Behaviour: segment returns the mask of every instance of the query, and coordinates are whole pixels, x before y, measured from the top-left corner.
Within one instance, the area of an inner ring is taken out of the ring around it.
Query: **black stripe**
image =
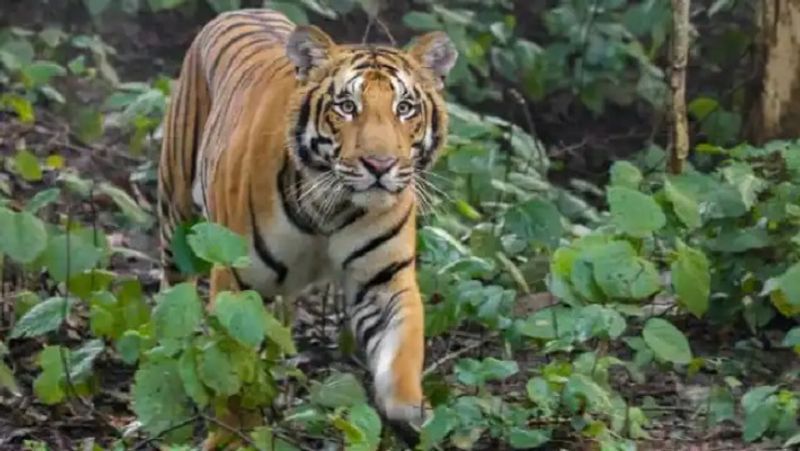
[[[243,281],[238,273],[235,268],[231,268],[232,273],[238,285],[240,290],[244,291],[245,290],[251,290],[252,288],[251,286]]]
[[[316,230],[312,223],[305,218],[301,217],[300,213],[291,205],[289,201],[287,182],[286,178],[290,175],[289,170],[289,161],[287,158],[278,176],[278,191],[281,198],[283,209],[286,215],[293,225],[302,232],[309,235],[314,235]]]
[[[384,243],[396,236],[407,222],[410,216],[412,207],[410,207],[399,222],[391,228],[378,236],[373,238],[347,256],[341,266],[345,268],[354,260],[366,254],[380,246]]]
[[[409,266],[413,263],[414,258],[409,258],[409,259],[393,262],[387,265],[383,268],[361,287],[361,288],[357,293],[354,302],[354,308],[364,302],[366,295],[368,291],[378,286],[389,282],[400,271]]]
[[[403,289],[394,294],[381,311],[381,318],[368,328],[361,333],[357,330],[359,334],[359,341],[366,349],[369,345],[369,343],[376,334],[387,327],[396,315],[401,295],[408,291],[408,289]]]
[[[215,73],[222,58],[232,46],[244,39],[263,32],[260,30],[247,30],[235,36],[230,37],[226,39],[221,47],[217,51],[209,67],[210,74],[209,75],[209,79],[213,80]],[[240,49],[230,56],[233,57],[240,54],[242,49]]]
[[[249,202],[251,221],[251,232],[253,235],[255,249],[258,256],[262,262],[276,273],[277,277],[277,283],[282,284],[287,276],[288,270],[286,266],[275,258],[269,250],[260,233],[256,219],[252,199],[252,189],[249,196]]]
[[[342,223],[333,231],[339,231],[349,226],[362,217],[366,214],[366,210],[359,208],[352,211],[349,216],[342,221]]]

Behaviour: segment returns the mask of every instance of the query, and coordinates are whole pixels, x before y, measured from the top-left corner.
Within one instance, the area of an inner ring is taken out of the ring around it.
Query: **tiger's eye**
[[[406,101],[401,101],[397,106],[397,114],[403,116],[408,114],[412,111],[414,107],[413,106],[410,102]]]
[[[340,110],[345,114],[351,114],[355,112],[356,110],[356,106],[354,102],[350,100],[346,100],[339,104],[339,106]]]

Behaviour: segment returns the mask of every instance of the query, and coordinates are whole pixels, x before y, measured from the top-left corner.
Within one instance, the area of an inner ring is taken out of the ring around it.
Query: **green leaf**
[[[54,77],[67,75],[66,69],[60,65],[50,61],[37,61],[24,67],[22,73],[28,86],[37,87],[45,85]]]
[[[341,407],[347,407],[367,403],[367,397],[364,389],[355,377],[349,373],[334,373],[329,376],[320,384],[313,385],[310,391],[310,398],[311,402],[324,407],[334,408]]]
[[[35,119],[35,114],[31,101],[22,96],[13,94],[3,94],[0,98],[0,107],[11,110],[16,113],[20,121],[24,124],[32,124]],[[0,57],[2,57],[2,53],[0,53]]]
[[[260,296],[255,291],[250,290],[236,293],[227,291],[218,293],[214,305],[214,314],[230,335],[245,346],[256,347],[260,346],[264,338],[267,328],[267,322],[265,318],[263,303]]]
[[[540,245],[555,247],[563,232],[563,228],[559,211],[551,202],[535,199],[513,207],[505,214],[505,223],[510,232],[527,241]]]
[[[140,356],[143,338],[139,332],[134,330],[126,330],[116,343],[115,347],[121,358],[127,364],[132,365],[136,363]]]
[[[14,160],[16,171],[21,175],[24,180],[31,182],[41,181],[43,176],[43,172],[39,161],[37,157],[29,151],[21,148],[15,155]]]
[[[795,306],[800,306],[800,263],[797,263],[792,266],[783,274],[777,278],[777,282],[774,287],[778,289],[786,296],[788,303]]]
[[[533,429],[526,429],[515,427],[511,429],[509,436],[509,444],[515,449],[528,449],[537,448],[549,442],[550,440],[550,435],[549,431]]]
[[[4,254],[21,263],[29,263],[34,261],[45,248],[47,243],[47,235],[44,223],[29,212],[16,212],[0,207],[0,254]]]
[[[691,101],[687,107],[688,112],[696,121],[703,121],[707,116],[718,108],[719,104],[716,100],[708,97],[697,97]]]
[[[90,309],[89,321],[90,319],[90,329],[93,335],[103,337],[111,337],[115,331],[115,323],[113,314],[106,308],[99,306],[92,306]]]
[[[678,217],[690,230],[702,226],[702,220],[700,210],[700,206],[692,193],[667,179],[665,182],[664,188],[667,199],[672,203],[675,213]]]
[[[756,407],[753,411],[746,414],[743,428],[742,437],[746,442],[753,442],[762,436],[768,429],[773,417],[776,413],[777,407],[774,402],[767,402]]]
[[[420,31],[425,30],[440,30],[442,26],[438,19],[435,15],[428,13],[412,11],[405,14],[402,19],[403,23],[411,29]]]
[[[120,209],[126,217],[136,224],[145,225],[149,225],[152,219],[150,215],[141,208],[137,202],[124,191],[105,182],[101,182],[97,187],[97,192],[108,195]]]
[[[48,405],[56,404],[62,401],[66,396],[61,384],[62,378],[65,372],[63,367],[62,358],[62,351],[67,359],[69,358],[68,350],[63,349],[59,346],[45,346],[43,350],[39,353],[38,360],[39,364],[43,371],[34,381],[33,386],[34,392],[39,400]]]
[[[108,7],[112,0],[83,0],[84,5],[91,16],[98,16]]]
[[[641,171],[633,164],[627,161],[622,160],[614,162],[610,170],[611,185],[613,186],[624,187],[637,190],[643,179]]]
[[[79,348],[70,352],[70,377],[73,383],[82,382],[91,375],[94,362],[99,355],[105,348],[104,342],[99,339],[94,339],[86,342]]]
[[[156,295],[156,305],[153,311],[153,318],[156,334],[161,339],[179,339],[187,337],[193,333],[203,320],[203,312],[200,300],[193,283],[185,282],[174,286]]]
[[[671,265],[672,283],[679,300],[686,309],[697,317],[702,317],[709,307],[710,285],[711,281],[710,272],[710,263],[702,251],[687,246],[679,240],[677,258]]]
[[[481,385],[490,380],[503,380],[519,372],[519,367],[516,361],[505,361],[496,359],[491,356],[481,361],[474,359],[462,359],[455,365],[455,373],[458,380],[462,383],[468,385]]]
[[[297,353],[295,345],[292,338],[292,333],[290,329],[284,326],[269,312],[265,309],[262,308],[266,331],[266,336],[280,347],[283,352],[289,355],[293,355]]]
[[[186,0],[148,0],[148,3],[151,10],[155,12],[169,9],[173,9],[185,3]]]
[[[132,402],[133,410],[136,414],[144,429],[151,435],[159,435],[192,417],[190,400],[184,391],[182,381],[179,375],[178,364],[174,359],[144,363],[135,374],[132,390]],[[188,425],[172,431],[168,438],[175,441],[181,441],[186,439],[191,435],[192,425]]]
[[[40,257],[41,262],[55,280],[63,282],[95,266],[103,255],[101,248],[95,246],[87,235],[68,231],[69,236],[65,234],[59,235],[50,239],[45,250]]]
[[[636,237],[644,237],[666,225],[666,218],[660,207],[652,197],[629,188],[621,187],[613,187],[608,189],[607,196],[613,223],[623,232]]]
[[[305,25],[309,23],[308,15],[303,7],[293,2],[287,1],[271,1],[267,4],[264,5],[267,6],[286,15],[292,22],[298,25]]]
[[[60,196],[60,188],[50,188],[38,192],[25,204],[25,211],[34,214],[44,207],[58,200]],[[46,242],[45,240],[41,240],[42,250]],[[0,230],[2,230],[2,226],[0,226]]]
[[[366,404],[358,404],[350,408],[348,415],[348,421],[359,429],[363,436],[362,440],[348,443],[347,446],[348,451],[373,451],[377,450],[380,443],[381,433],[381,421],[379,416],[373,408]]]
[[[224,266],[245,267],[249,265],[248,246],[245,238],[216,223],[203,222],[195,225],[191,228],[192,232],[187,238],[188,243],[197,256],[209,262],[219,264]]]
[[[782,341],[782,346],[791,347],[800,346],[800,326],[797,326],[787,332]]]
[[[37,304],[26,313],[15,325],[10,335],[11,338],[36,337],[58,329],[65,318],[65,311],[67,316],[74,302],[72,299],[68,299],[61,297],[53,297]]]
[[[22,393],[14,375],[12,370],[6,364],[0,360],[0,389],[4,389],[11,393],[15,396],[21,396]]]
[[[590,251],[590,262],[593,268],[596,283],[607,297],[614,299],[621,299],[640,300],[655,294],[661,287],[660,279],[653,263],[637,256],[632,246],[626,241],[611,241]]]
[[[183,352],[178,362],[178,371],[185,390],[191,399],[200,407],[204,407],[209,404],[210,398],[205,388],[201,383],[197,368],[196,359],[196,352],[195,348],[190,348]]]
[[[735,405],[733,396],[726,387],[714,386],[709,395],[709,417],[713,425],[728,420],[735,420]]]
[[[663,360],[678,364],[688,364],[692,359],[692,353],[687,339],[683,333],[668,321],[660,318],[650,318],[645,325],[642,334],[644,340],[657,357]]]
[[[241,387],[242,381],[238,369],[239,367],[232,361],[231,354],[222,349],[218,342],[212,342],[204,347],[199,354],[198,373],[203,383],[220,395],[225,396],[231,396],[237,394]]]
[[[173,255],[173,260],[182,274],[188,276],[208,273],[212,265],[208,262],[198,257],[191,248],[188,242],[188,235],[192,224],[182,224],[175,229],[170,245],[170,249]]]
[[[209,5],[218,13],[235,10],[241,8],[241,0],[208,0]]]

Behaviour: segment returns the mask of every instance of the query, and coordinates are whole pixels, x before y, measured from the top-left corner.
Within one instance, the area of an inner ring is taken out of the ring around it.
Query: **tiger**
[[[417,183],[436,161],[446,145],[448,122],[445,88],[447,78],[459,54],[446,32],[434,31],[419,35],[406,46],[338,43],[316,25],[296,25],[282,13],[267,9],[242,9],[220,14],[203,26],[187,50],[170,99],[165,121],[158,173],[157,205],[164,287],[183,281],[170,246],[177,229],[197,217],[222,225],[246,237],[250,261],[247,267],[210,269],[210,302],[222,290],[255,290],[266,299],[278,296],[292,300],[306,287],[331,281],[343,289],[349,326],[366,359],[377,407],[389,420],[420,425],[431,412],[421,387],[425,352],[423,303],[416,278]]]

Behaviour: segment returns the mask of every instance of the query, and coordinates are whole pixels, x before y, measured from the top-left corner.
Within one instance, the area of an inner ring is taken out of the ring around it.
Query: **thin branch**
[[[682,173],[685,161],[688,157],[689,151],[688,123],[686,109],[686,70],[688,58],[689,38],[689,20],[690,0],[672,0],[673,30],[672,36],[671,53],[670,87],[672,96],[672,120],[673,124],[672,135],[672,150],[669,163],[669,170],[674,174]]]
[[[257,444],[249,437],[245,433],[240,430],[221,421],[215,418],[202,413],[197,416],[233,434],[239,438],[242,442],[255,449],[259,448]]]
[[[450,361],[454,360],[465,354],[486,344],[490,340],[487,338],[482,338],[482,339],[472,344],[453,352],[449,353],[433,363],[423,371],[423,378],[424,378],[438,370],[438,368]]]
[[[133,451],[139,450],[153,442],[159,440],[171,432],[198,421],[201,417],[197,415],[187,419],[168,428],[163,430],[157,434],[153,436],[143,440],[134,445],[131,449]]]

